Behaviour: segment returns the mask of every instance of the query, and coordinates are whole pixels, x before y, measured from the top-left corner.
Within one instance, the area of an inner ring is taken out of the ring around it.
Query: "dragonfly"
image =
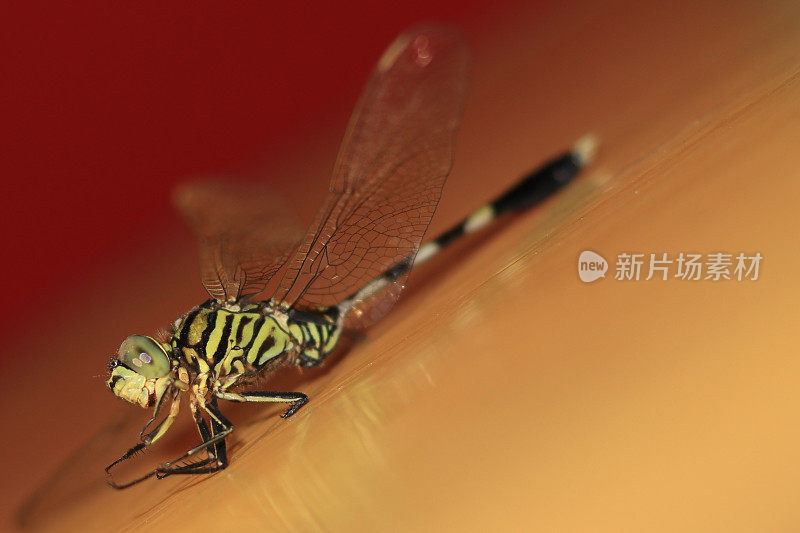
[[[219,401],[285,404],[284,419],[293,416],[309,399],[303,392],[249,390],[282,365],[317,366],[336,348],[344,330],[366,328],[383,317],[396,302],[414,265],[420,265],[463,236],[483,229],[503,215],[536,206],[571,181],[593,158],[596,143],[591,135],[580,139],[573,147],[522,178],[517,184],[437,237],[421,244],[453,164],[455,139],[466,99],[469,50],[463,34],[451,28],[426,26],[405,31],[386,49],[370,76],[350,120],[334,169],[328,194],[307,231],[297,231],[279,202],[255,187],[223,182],[200,182],[179,188],[175,196],[177,207],[199,238],[201,280],[210,298],[179,318],[160,336],[133,335],[124,340],[109,366],[108,386],[115,396],[153,412],[137,443],[104,470],[110,486],[121,490],[153,477],[212,473],[228,467],[226,440],[235,427],[220,411]],[[183,397],[187,402],[202,442],[182,455],[122,484],[113,477],[114,468],[163,438],[178,415]]]

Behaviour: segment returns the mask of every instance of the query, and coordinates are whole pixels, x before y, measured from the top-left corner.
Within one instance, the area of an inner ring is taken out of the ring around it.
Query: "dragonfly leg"
[[[213,436],[201,414],[194,409],[196,425],[204,442],[191,449],[181,456],[125,484],[117,484],[111,476],[110,470],[119,463],[131,457],[160,438],[166,430],[161,427],[166,424],[170,426],[177,413],[177,408],[171,409],[170,415],[152,432],[146,436],[143,441],[135,446],[120,458],[105,469],[108,476],[107,482],[115,489],[124,489],[154,476],[159,479],[174,474],[208,473],[224,469],[227,465],[227,457],[225,445],[225,439],[233,429],[233,425],[218,411],[215,399],[204,407],[211,420],[214,433]],[[209,457],[205,459],[181,466],[171,466],[203,450],[208,450]],[[215,462],[213,466],[205,466]]]
[[[164,435],[171,426],[179,412],[180,400],[177,391],[173,396],[169,414],[155,427],[153,431],[145,435],[141,435],[153,421],[154,417],[147,424],[140,434],[141,442],[130,449],[119,458],[106,467],[105,471],[107,476],[107,481],[110,486],[117,489],[123,489],[149,478],[156,474],[155,470],[128,483],[123,484],[119,484],[114,481],[111,470],[119,464],[135,456],[137,453],[158,440]]]
[[[144,441],[147,435],[148,428],[153,424],[160,413],[161,409],[164,404],[164,400],[167,395],[163,393],[158,399],[156,403],[154,408],[153,415],[141,430],[139,434],[139,438]]]
[[[216,404],[216,398],[203,407],[211,421],[211,432],[203,416],[197,409],[193,409],[194,419],[203,442],[180,457],[167,463],[155,470],[155,475],[159,479],[176,474],[199,474],[215,472],[226,468],[228,464],[225,439],[233,430],[233,425],[221,413]],[[207,450],[208,458],[177,466],[172,466],[202,450]]]
[[[219,391],[215,395],[222,399],[241,403],[252,402],[267,403],[265,402],[292,403],[285,413],[280,416],[283,418],[288,418],[298,411],[297,410],[308,402],[308,398],[304,393],[288,392],[254,391],[238,393],[232,393]]]

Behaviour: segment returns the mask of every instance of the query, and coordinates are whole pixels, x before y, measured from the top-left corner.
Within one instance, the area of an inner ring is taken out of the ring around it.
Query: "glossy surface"
[[[277,410],[240,406],[226,410],[236,426],[229,469],[208,479],[169,479],[117,493],[102,486],[101,468],[134,440],[140,420],[123,429],[98,434],[90,448],[78,455],[26,516],[52,530],[217,527],[320,529],[618,531],[791,531],[800,519],[796,498],[800,476],[798,310],[800,248],[796,244],[800,182],[796,149],[800,131],[799,55],[800,9],[790,2],[762,7],[709,2],[645,8],[631,1],[533,13],[522,10],[474,43],[477,66],[453,172],[431,231],[444,228],[530,168],[592,129],[602,141],[595,167],[543,210],[517,218],[434,259],[411,278],[411,286],[394,311],[343,356],[320,370],[282,373],[277,382],[306,391],[313,401],[289,421],[279,419]],[[29,361],[43,361],[36,375],[4,369],[3,405],[16,419],[14,437],[3,442],[3,455],[17,458],[5,467],[7,516],[77,445],[131,407],[110,397],[101,378],[90,380],[125,332],[152,330],[189,308],[203,293],[196,279],[192,241],[169,232],[137,257],[164,257],[162,264],[124,265],[95,284],[78,314],[63,304],[51,312],[60,329],[40,333],[14,348]],[[614,281],[611,277],[586,286],[577,279],[576,260],[588,248],[610,259],[623,252],[760,252],[765,258],[756,282]],[[324,175],[341,132],[332,133],[313,159],[300,152],[277,167],[286,175]],[[187,425],[181,434],[141,460],[151,463],[182,449],[196,437]],[[68,367],[43,364],[52,346],[80,345],[81,353]],[[51,383],[62,382],[55,399]]]

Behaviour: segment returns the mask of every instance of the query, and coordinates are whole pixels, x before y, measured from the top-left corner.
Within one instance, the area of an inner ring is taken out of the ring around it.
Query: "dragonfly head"
[[[145,408],[157,402],[174,381],[171,375],[171,361],[164,347],[151,337],[136,335],[132,335],[123,342],[118,351],[117,357],[108,362],[111,375],[108,381],[108,386],[115,395],[127,401]]]

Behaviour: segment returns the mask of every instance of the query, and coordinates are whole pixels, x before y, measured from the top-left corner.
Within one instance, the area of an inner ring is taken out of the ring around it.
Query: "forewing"
[[[174,200],[177,207],[198,236],[202,283],[211,296],[221,301],[233,301],[262,291],[267,283],[287,260],[302,239],[304,232],[285,202],[275,197],[263,183],[205,180],[182,186],[175,191]]]
[[[419,28],[402,34],[387,50],[371,75],[350,122],[333,175],[330,193],[296,254],[290,261],[276,293],[276,298],[302,306],[330,306],[340,302],[402,260],[412,260],[437,206],[445,180],[452,166],[455,135],[465,99],[468,62],[468,48],[461,34],[445,28]],[[398,279],[394,288],[383,292],[393,303],[402,288],[402,279]],[[370,305],[387,304],[372,297]]]

